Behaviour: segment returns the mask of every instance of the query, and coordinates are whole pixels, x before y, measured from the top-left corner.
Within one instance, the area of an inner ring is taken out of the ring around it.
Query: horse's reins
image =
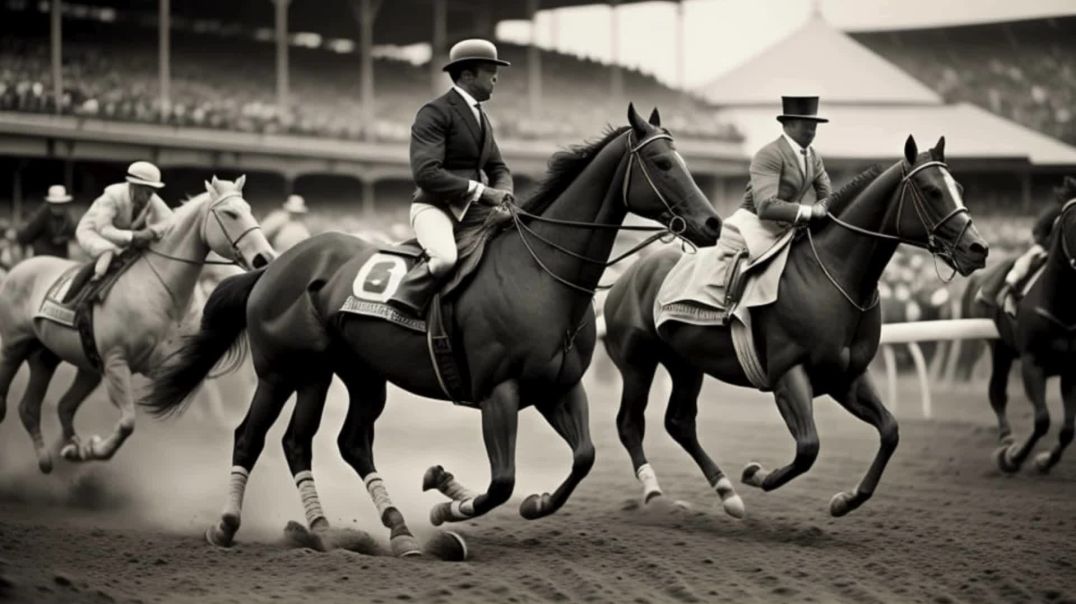
[[[674,140],[668,133],[660,132],[646,138],[632,146],[632,132],[628,131],[627,142],[629,156],[622,187],[622,203],[629,212],[633,211],[628,201],[633,164],[637,161],[647,183],[665,207],[669,216],[668,224],[660,227],[597,223],[550,218],[531,213],[514,204],[507,205],[524,246],[541,269],[563,285],[592,296],[599,292],[612,286],[599,284],[593,289],[578,285],[554,273],[539,257],[524,234],[528,234],[558,251],[585,262],[607,268],[620,262],[669,234],[682,239],[687,227],[686,220],[677,213],[653,181],[639,152],[651,142],[661,139]],[[566,248],[541,235],[524,222],[522,218],[563,226],[596,230],[618,230],[654,232],[651,236],[611,260],[596,260]]]
[[[935,268],[937,273],[937,257],[947,258],[959,265],[954,252],[972,224],[970,220],[965,224],[952,244],[942,241],[936,236],[937,231],[949,220],[969,210],[962,204],[947,214],[939,221],[931,225],[924,208],[925,199],[912,177],[919,172],[930,167],[948,168],[946,163],[939,161],[929,161],[915,167],[902,175],[896,220],[897,235],[873,231],[846,222],[827,210],[827,216],[835,223],[856,233],[899,243],[904,243],[927,250],[935,260]],[[900,233],[906,192],[912,191],[912,205],[921,224],[927,232],[927,245],[905,237]],[[809,226],[806,230],[812,251],[824,274],[839,292],[857,309],[862,312],[872,309],[881,301],[876,289],[871,303],[865,306],[856,302],[830,273],[818,253]],[[953,279],[956,272],[955,268],[952,275],[947,279],[938,274],[940,279],[947,283]]]
[[[1076,206],[1076,198],[1066,202],[1062,208],[1057,221],[1058,227],[1058,232],[1057,236],[1061,238],[1061,246],[1066,262],[1071,269],[1076,270],[1076,260],[1070,252],[1065,235],[1064,222],[1064,218],[1065,214]],[[1068,324],[1058,317],[1052,312],[1042,306],[1036,306],[1034,310],[1037,314],[1060,327],[1069,333],[1076,332],[1076,324]]]

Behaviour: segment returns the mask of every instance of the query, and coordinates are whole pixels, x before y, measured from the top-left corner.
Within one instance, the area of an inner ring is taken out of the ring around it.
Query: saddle
[[[93,305],[105,301],[112,287],[141,254],[139,250],[129,249],[114,258],[107,272],[99,280],[91,280],[95,267],[95,262],[91,261],[74,266],[63,272],[49,288],[34,318],[42,318],[76,330],[79,334],[86,357],[96,369],[101,370],[102,361],[95,345],[93,323]]]
[[[468,223],[464,223],[464,232],[457,231],[458,260],[454,271],[443,283],[428,306],[423,319],[399,311],[388,302],[397,292],[405,276],[419,263],[427,261],[424,250],[415,239],[394,245],[379,247],[377,251],[357,267],[351,293],[338,311],[384,320],[426,335],[428,349],[441,389],[448,398],[458,405],[476,406],[470,388],[470,376],[462,346],[461,334],[456,331],[454,317],[454,300],[479,266],[489,241],[500,231],[504,224],[503,218],[481,216],[471,223],[472,228],[467,230]]]

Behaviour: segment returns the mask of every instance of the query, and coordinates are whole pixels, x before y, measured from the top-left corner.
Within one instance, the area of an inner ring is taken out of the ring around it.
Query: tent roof
[[[899,157],[908,134],[914,135],[921,148],[932,146],[940,136],[946,136],[946,155],[951,158],[972,159],[1010,159],[1025,160],[1035,166],[1076,166],[1076,148],[1043,134],[997,116],[971,104],[961,103],[949,105],[922,106],[908,105],[829,106],[824,112],[831,122],[819,126],[815,145],[825,159],[876,160]],[[752,153],[780,135],[780,124],[774,119],[779,112],[779,104],[773,103],[767,107],[732,107],[720,110],[717,116],[736,125],[745,136],[744,151]]]
[[[944,101],[939,95],[894,65],[832,26],[816,13],[804,26],[736,68],[698,89],[699,94],[718,106],[770,105],[784,95],[817,95],[821,97],[821,112],[836,104],[940,104]]]

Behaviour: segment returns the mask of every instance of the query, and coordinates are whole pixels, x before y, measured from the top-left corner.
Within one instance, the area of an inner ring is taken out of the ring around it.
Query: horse
[[[1076,313],[1076,235],[1076,182],[1072,182],[1062,191],[1066,202],[1051,234],[1047,258],[1038,277],[1018,304],[1015,317],[1011,317],[991,301],[978,299],[979,284],[993,282],[1011,269],[1013,261],[1005,262],[979,275],[981,279],[969,284],[964,303],[967,316],[992,319],[998,328],[999,338],[990,343],[992,364],[988,388],[989,402],[997,418],[1000,447],[993,452],[994,461],[1004,473],[1014,473],[1020,469],[1037,442],[1049,430],[1050,418],[1045,399],[1047,377],[1059,376],[1064,416],[1057,443],[1051,450],[1038,453],[1033,460],[1038,472],[1047,473],[1058,463],[1064,450],[1073,441],[1076,413]],[[1006,414],[1008,381],[1012,363],[1019,357],[1025,393],[1034,408],[1034,422],[1031,434],[1020,443],[1015,442]]]
[[[573,450],[570,476],[551,494],[527,496],[519,510],[524,519],[551,515],[563,505],[594,463],[594,449],[589,432],[587,396],[580,380],[591,359],[596,338],[592,298],[627,212],[659,220],[697,246],[715,244],[722,221],[694,181],[655,108],[648,123],[629,105],[629,125],[611,130],[599,141],[553,155],[545,180],[524,203],[509,206],[513,225],[492,236],[474,273],[453,298],[455,324],[471,378],[468,385],[479,410],[492,475],[485,493],[475,494],[439,465],[426,470],[423,489],[437,488],[451,500],[431,509],[432,524],[473,520],[506,502],[514,490],[517,413],[533,405]],[[338,441],[339,451],[363,481],[390,535],[391,550],[402,557],[420,551],[375,469],[372,448],[375,422],[385,406],[387,381],[420,396],[446,400],[427,349],[427,336],[385,321],[339,312],[361,265],[379,249],[375,245],[342,233],[325,233],[298,244],[264,270],[224,280],[206,304],[202,332],[155,376],[146,404],[158,414],[178,411],[187,395],[246,328],[258,384],[246,416],[236,430],[229,495],[219,521],[205,532],[208,542],[229,547],[239,526],[245,482],[264,446],[264,437],[290,395],[297,391],[295,410],[282,443],[301,498],[312,535],[328,530],[311,473],[311,442],[318,427],[327,389],[334,373],[344,381],[351,402]]]
[[[819,441],[813,418],[813,397],[828,394],[853,415],[877,428],[882,444],[865,478],[854,491],[836,494],[829,508],[834,517],[846,514],[869,500],[898,441],[898,424],[884,406],[866,370],[878,349],[882,316],[876,297],[879,278],[900,242],[926,248],[963,275],[983,266],[989,249],[976,230],[962,200],[960,189],[944,163],[944,137],[928,152],[920,154],[911,135],[905,143],[904,158],[884,171],[876,165],[830,196],[828,221],[803,228],[791,242],[786,265],[779,279],[777,301],[750,309],[754,341],[761,360],[761,371],[772,388],[777,406],[797,445],[793,462],[770,472],[754,461],[742,471],[741,482],[770,492],[809,470],[818,455]],[[635,264],[611,289],[605,306],[606,348],[623,378],[622,398],[616,421],[620,439],[643,486],[644,503],[663,494],[643,450],[644,412],[657,365],[665,365],[673,381],[664,421],[665,430],[693,458],[729,516],[741,519],[745,514],[743,502],[730,481],[699,444],[696,432],[697,401],[705,373],[735,386],[753,385],[737,358],[730,329],[719,325],[701,326],[675,321],[655,328],[654,308],[659,288],[677,260],[676,251],[651,256]]]
[[[71,461],[110,460],[133,431],[135,424],[135,402],[130,383],[132,373],[147,374],[181,343],[172,333],[187,315],[189,302],[207,254],[213,251],[248,268],[264,267],[275,256],[241,194],[246,177],[242,176],[234,182],[215,179],[206,183],[206,191],[176,210],[170,225],[160,241],[147,248],[116,281],[103,303],[93,306],[94,342],[102,363],[98,368],[83,350],[79,333],[72,328],[34,316],[51,288],[77,262],[49,256],[36,256],[15,266],[0,285],[0,422],[5,414],[8,389],[21,364],[28,362],[31,374],[18,413],[33,442],[41,472],[49,473],[54,465],[40,428],[41,406],[53,373],[61,359],[78,367],[76,378],[57,406],[62,429],[62,456]],[[74,431],[74,415],[83,401],[104,378],[110,400],[122,413],[114,430],[105,440],[96,435],[83,442]]]

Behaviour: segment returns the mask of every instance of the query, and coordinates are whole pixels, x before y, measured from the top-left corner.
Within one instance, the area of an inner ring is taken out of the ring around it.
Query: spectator
[[[281,253],[300,242],[310,237],[310,232],[305,223],[305,215],[309,212],[304,199],[300,195],[291,194],[281,208],[268,215],[261,223],[263,233],[277,252]]]
[[[72,199],[63,185],[54,185],[49,187],[45,201],[17,231],[16,239],[21,246],[31,245],[35,256],[46,255],[67,258],[69,254],[69,242],[75,237],[76,222],[68,210],[68,205]]]

